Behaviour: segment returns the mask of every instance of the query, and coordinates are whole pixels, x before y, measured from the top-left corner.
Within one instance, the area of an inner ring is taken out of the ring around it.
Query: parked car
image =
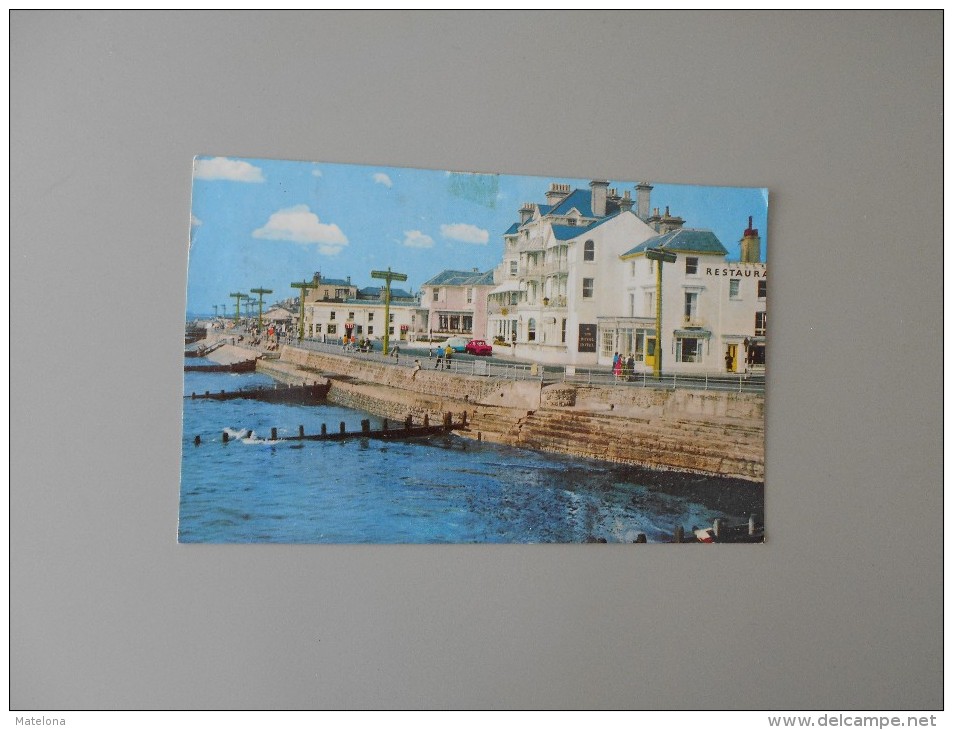
[[[460,337],[451,337],[438,345],[442,348],[451,347],[452,350],[456,352],[464,352],[468,343],[468,338]]]
[[[488,356],[492,355],[492,346],[488,344],[483,340],[470,340],[465,347],[465,351],[473,355],[484,356]]]

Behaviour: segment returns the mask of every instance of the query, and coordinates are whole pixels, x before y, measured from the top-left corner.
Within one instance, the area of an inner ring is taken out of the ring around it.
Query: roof
[[[349,287],[355,285],[348,281],[343,279],[321,278],[316,286],[321,285],[342,286]]]
[[[554,237],[558,240],[568,240],[580,236],[589,231],[618,216],[618,211],[586,226],[577,226],[557,225],[555,224],[551,226]]]
[[[504,233],[503,235],[511,235],[517,233],[520,225],[518,222],[512,224]]]
[[[372,298],[381,298],[383,295],[383,287],[377,286],[369,286],[358,290],[359,297]],[[400,288],[391,287],[391,299],[400,298],[407,299],[414,298],[414,295]]]
[[[584,217],[594,217],[591,205],[592,195],[590,191],[586,191],[579,189],[575,189],[566,197],[550,209],[547,213],[553,215],[564,215],[574,208]],[[541,212],[544,206],[540,206]]]
[[[423,286],[468,286],[489,285],[493,285],[493,271],[483,272],[445,270],[424,283]]]
[[[662,235],[653,237],[624,253],[622,257],[644,253],[647,248],[657,248],[669,251],[680,251],[718,255],[725,255],[729,253],[712,231],[705,229],[690,229],[682,228]]]

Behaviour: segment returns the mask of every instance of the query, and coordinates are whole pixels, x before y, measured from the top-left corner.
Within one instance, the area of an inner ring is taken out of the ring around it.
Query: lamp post
[[[260,288],[256,288],[254,289],[250,289],[251,293],[258,294],[258,311],[258,325],[260,330],[262,326],[262,314],[263,300],[262,298],[263,294],[269,294],[274,292],[268,289]]]
[[[300,290],[300,294],[299,299],[300,303],[299,322],[299,329],[298,338],[299,342],[303,340],[304,314],[304,302],[309,289],[313,288],[317,285],[311,282],[303,281],[301,282],[294,282],[289,285],[292,287]]]
[[[390,267],[385,271],[371,271],[372,278],[385,280],[385,312],[384,310],[385,323],[383,345],[383,355],[389,354],[389,336],[390,320],[389,316],[390,296],[391,281],[406,281],[408,277],[404,274],[391,271]]]
[[[235,315],[234,322],[237,327],[240,319],[240,311],[241,301],[249,296],[245,294],[240,292],[229,293],[229,296],[235,298]]]
[[[656,335],[654,367],[654,377],[660,380],[662,361],[662,269],[665,262],[672,263],[676,261],[676,254],[656,248],[647,248],[645,252],[646,258],[657,262],[656,271]]]

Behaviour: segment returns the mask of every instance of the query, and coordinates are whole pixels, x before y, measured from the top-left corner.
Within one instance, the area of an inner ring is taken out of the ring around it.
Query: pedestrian
[[[437,350],[437,356],[435,365],[434,369],[438,369],[441,367],[443,355],[443,350],[438,347]]]
[[[626,364],[626,376],[627,380],[631,380],[634,378],[635,362],[634,354],[630,353],[629,357]]]
[[[729,350],[725,355],[725,360],[726,372],[732,372],[733,359]]]
[[[615,378],[618,379],[621,374],[621,365],[622,359],[620,354],[616,352],[613,359],[612,372]]]
[[[448,345],[447,345],[444,352],[444,369],[450,369],[450,365],[451,359],[453,353],[453,349]]]
[[[399,357],[400,351],[399,346],[395,346],[393,350],[393,354],[395,359],[395,363],[399,365]]]
[[[412,371],[411,378],[414,379],[421,368],[421,365],[419,359],[414,359],[414,365]]]

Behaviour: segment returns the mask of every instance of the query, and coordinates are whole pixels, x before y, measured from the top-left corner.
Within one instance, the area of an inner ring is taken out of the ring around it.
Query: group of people
[[[620,379],[629,380],[635,372],[635,359],[634,354],[630,353],[627,359],[623,354],[616,352],[613,357],[612,372],[616,379]]]
[[[450,369],[451,360],[453,352],[453,350],[448,344],[445,348],[441,348],[438,344],[436,348],[436,353],[437,357],[434,369],[439,369],[443,363],[443,369]],[[434,353],[434,348],[431,344],[429,351],[429,357],[432,358]]]

